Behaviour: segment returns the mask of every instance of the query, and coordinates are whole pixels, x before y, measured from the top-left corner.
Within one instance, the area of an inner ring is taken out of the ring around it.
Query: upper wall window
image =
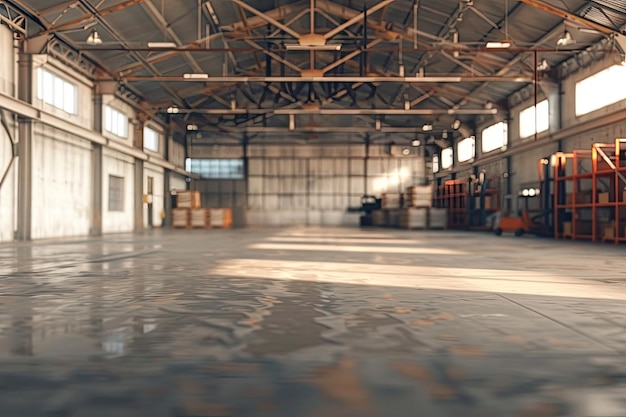
[[[472,136],[464,139],[457,143],[457,157],[459,162],[465,162],[471,160],[475,158],[475,137]]]
[[[549,107],[548,100],[544,100],[536,105],[523,110],[520,113],[519,119],[520,125],[520,137],[523,138],[529,137],[535,134],[548,130],[549,126]]]
[[[583,115],[620,101],[626,99],[626,85],[623,80],[626,79],[626,66],[620,65],[615,65],[608,68],[580,81],[576,85],[575,98],[576,116]]]
[[[110,133],[122,138],[128,138],[128,120],[127,116],[123,113],[107,105],[105,108],[105,130]]]
[[[145,149],[155,152],[159,152],[159,133],[153,129],[148,127],[144,127],[144,132],[143,136],[144,148]]]
[[[71,114],[77,114],[77,103],[78,97],[77,90],[77,86],[50,72],[40,67],[37,70],[37,98],[48,104],[60,109]]]
[[[186,170],[199,175],[202,179],[244,179],[244,161],[241,159],[194,159],[188,158],[186,161]]]
[[[441,152],[441,168],[444,169],[448,169],[452,167],[453,165],[453,149],[454,148],[451,147],[444,149]]]
[[[498,149],[502,149],[506,147],[508,143],[508,127],[507,123],[503,122],[499,122],[486,128],[482,131],[481,138],[481,148],[483,153],[487,153]]]
[[[439,172],[440,168],[439,163],[439,155],[433,155],[432,160],[432,169],[434,173],[435,173]]]

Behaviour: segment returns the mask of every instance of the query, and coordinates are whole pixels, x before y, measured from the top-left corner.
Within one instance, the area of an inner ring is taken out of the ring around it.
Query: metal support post
[[[139,159],[135,159],[135,163],[134,188],[134,209],[135,227],[135,231],[139,231],[143,230],[144,226],[143,217],[143,207],[144,203],[143,198],[143,183],[144,161]]]
[[[93,236],[102,236],[103,212],[103,149],[102,145],[94,143],[92,146],[92,217],[90,235]]]

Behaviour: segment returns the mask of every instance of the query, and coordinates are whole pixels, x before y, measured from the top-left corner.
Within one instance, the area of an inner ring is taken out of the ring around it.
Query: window
[[[520,137],[523,138],[529,137],[535,134],[548,130],[549,126],[549,108],[548,101],[544,100],[535,106],[532,106],[520,112],[519,120],[520,124]]]
[[[432,160],[432,169],[434,173],[440,172],[438,171],[440,170],[439,163],[439,155],[433,155]]]
[[[128,138],[128,119],[125,114],[109,106],[105,106],[105,130],[110,133],[122,138]]]
[[[243,160],[239,159],[192,159],[188,158],[186,161],[186,170],[193,173],[198,174],[201,178],[208,179],[244,179],[244,169]]]
[[[449,148],[443,149],[441,152],[441,168],[445,170],[451,168],[453,165],[453,148],[451,147]]]
[[[124,178],[112,175],[109,175],[109,192],[108,207],[108,211],[124,211]]]
[[[575,98],[576,116],[580,116],[622,100],[626,99],[626,85],[623,80],[626,78],[626,66],[620,65],[614,65],[587,78],[578,82],[576,86]]]
[[[77,86],[68,82],[54,74],[42,68],[37,68],[37,98],[48,104],[71,114],[77,114]]]
[[[474,159],[475,155],[475,137],[472,136],[464,139],[457,143],[457,157],[459,162],[465,162]]]
[[[144,127],[143,138],[144,145],[144,149],[146,149],[154,152],[158,152],[159,148],[159,133],[156,131],[148,127]]]
[[[498,149],[502,149],[506,147],[508,143],[508,124],[504,122],[500,122],[486,128],[482,131],[481,140],[481,148],[483,153],[487,153]]]

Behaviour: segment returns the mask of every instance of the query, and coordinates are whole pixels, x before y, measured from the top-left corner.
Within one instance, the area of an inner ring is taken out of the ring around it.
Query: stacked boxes
[[[232,209],[228,208],[201,208],[201,194],[197,191],[177,191],[176,198],[176,208],[172,210],[172,226],[176,228],[232,228]]]
[[[432,207],[432,189],[430,185],[418,185],[416,186],[407,187],[405,195],[404,204],[405,208],[420,207]]]
[[[232,227],[232,210],[227,208],[221,208],[217,209],[210,209],[210,227],[217,228],[228,228]]]
[[[382,195],[382,201],[381,206],[383,210],[398,209],[402,207],[401,200],[401,194],[395,193],[386,193]]]
[[[184,208],[189,209],[196,209],[201,208],[201,199],[200,192],[196,191],[177,191],[176,198],[176,205],[179,210]]]

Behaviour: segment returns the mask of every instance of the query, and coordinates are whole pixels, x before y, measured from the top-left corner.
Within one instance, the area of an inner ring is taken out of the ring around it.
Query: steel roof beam
[[[533,78],[529,76],[473,76],[457,75],[410,77],[384,76],[326,76],[322,77],[278,76],[229,76],[198,78],[185,78],[182,76],[160,76],[122,76],[121,79],[125,81],[146,81],[179,82],[224,83],[245,83],[249,82],[268,83],[279,83],[283,82],[302,83],[318,82],[321,83],[343,83],[347,82],[378,83],[386,82],[395,83],[409,83],[420,84],[443,83],[473,83],[496,82],[525,83],[529,83],[533,82]]]
[[[282,30],[297,39],[300,39],[301,35],[297,32],[286,25],[285,25],[276,19],[269,13],[264,13],[249,5],[243,1],[239,0],[229,0],[229,1],[250,12],[266,22]],[[250,29],[250,25],[244,24],[244,29]]]

